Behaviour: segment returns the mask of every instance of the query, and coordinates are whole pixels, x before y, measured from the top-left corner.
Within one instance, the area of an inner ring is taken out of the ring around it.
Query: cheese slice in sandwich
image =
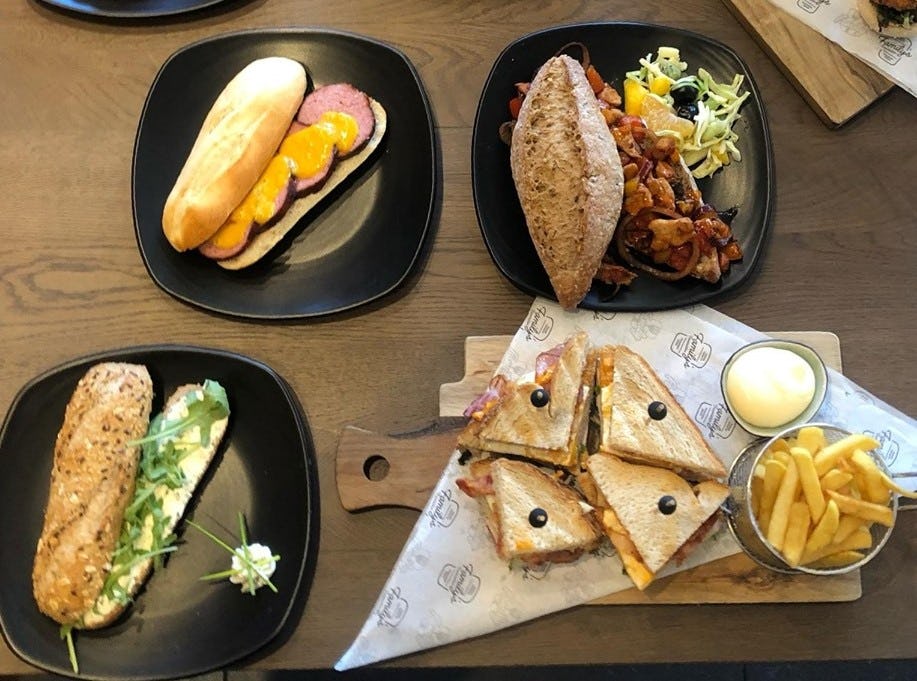
[[[602,539],[602,533],[591,508],[577,491],[531,463],[507,458],[479,460],[470,464],[470,476],[456,480],[457,486],[468,495],[478,500],[488,529],[501,559],[508,560],[517,559],[529,565],[570,562],[586,552],[596,548]]]
[[[658,467],[627,463],[612,455],[598,453],[589,457],[586,463],[587,474],[596,496],[593,500],[605,531],[618,553],[625,569],[639,590],[644,590],[655,578],[657,573],[673,559],[679,562],[685,558],[690,550],[699,545],[715,526],[719,517],[718,510],[729,494],[729,487],[714,481],[703,481],[694,486],[672,471]]]
[[[551,350],[537,357],[534,380],[510,381],[499,375],[492,380],[487,392],[470,406],[465,415],[471,420],[458,437],[458,448],[477,457],[489,454],[508,454],[567,469],[575,468],[586,445],[595,368],[594,355],[588,351],[588,334],[579,332]]]
[[[599,348],[596,371],[596,403],[601,432],[597,447],[598,451],[611,454],[630,461],[669,468],[689,479],[696,480],[720,479],[726,476],[726,468],[707,443],[694,422],[679,404],[667,387],[643,357],[622,345],[610,345]]]

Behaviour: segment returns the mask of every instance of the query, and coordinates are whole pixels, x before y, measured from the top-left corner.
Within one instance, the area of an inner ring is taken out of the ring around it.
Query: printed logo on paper
[[[479,577],[473,573],[473,566],[469,564],[458,566],[451,564],[446,564],[442,569],[437,580],[438,585],[451,594],[451,602],[460,601],[464,603],[469,603],[473,601],[480,588],[481,581]]]
[[[911,57],[912,42],[910,38],[902,37],[880,36],[880,48],[878,53],[878,57],[890,65],[894,66],[904,57]]]
[[[593,311],[593,319],[597,321],[609,321],[613,320],[617,313],[613,312],[605,312]]]
[[[870,30],[863,20],[861,16],[857,10],[853,9],[845,13],[841,14],[834,19],[834,23],[838,24],[845,33],[853,37],[857,37],[869,32]]]
[[[458,515],[459,507],[457,501],[453,498],[451,490],[446,489],[439,492],[434,499],[429,511],[425,514],[429,517],[431,527],[449,527]]]
[[[726,439],[731,436],[736,426],[736,422],[723,403],[714,404],[703,402],[698,409],[695,415],[695,421],[706,428],[710,437],[714,437]]]
[[[829,5],[831,0],[797,0],[797,6],[807,12],[807,13],[814,14],[820,9],[822,5]]]
[[[710,345],[704,341],[703,333],[695,333],[690,335],[682,333],[677,333],[671,345],[672,352],[684,359],[686,368],[703,368],[709,360],[712,354],[712,349]]]
[[[402,622],[408,610],[408,602],[401,595],[400,587],[394,587],[385,592],[382,598],[381,603],[375,613],[378,617],[377,626],[389,626],[395,628]]]
[[[899,452],[899,445],[894,439],[890,430],[887,429],[877,433],[868,430],[864,433],[870,436],[880,443],[879,453],[887,466],[891,467],[897,459]]]
[[[547,314],[547,308],[543,305],[539,305],[532,309],[523,325],[527,340],[544,340],[548,338],[553,328],[554,321],[552,317]]]
[[[651,315],[636,315],[632,317],[631,323],[630,334],[634,340],[639,341],[655,338],[662,332],[662,325]]]

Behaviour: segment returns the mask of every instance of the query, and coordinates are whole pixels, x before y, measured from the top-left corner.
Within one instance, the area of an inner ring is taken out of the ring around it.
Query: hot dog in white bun
[[[366,160],[382,139],[386,126],[386,112],[380,104],[348,83],[324,85],[305,95],[307,82],[303,66],[290,58],[272,57],[253,61],[231,80],[215,101],[169,197],[163,213],[163,229],[169,242],[179,251],[195,249],[227,269],[241,269],[259,260],[296,225],[298,221]]]

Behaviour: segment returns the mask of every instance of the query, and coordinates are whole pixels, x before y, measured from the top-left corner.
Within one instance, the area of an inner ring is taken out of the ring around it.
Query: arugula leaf
[[[117,547],[112,558],[112,567],[103,587],[102,594],[120,603],[128,603],[132,598],[118,582],[137,562],[153,557],[155,569],[161,567],[164,555],[174,550],[176,535],[165,530],[171,518],[164,511],[160,494],[163,490],[180,488],[186,480],[180,462],[199,447],[209,447],[212,424],[229,416],[229,405],[225,389],[216,381],[206,380],[201,391],[193,391],[184,396],[185,413],[181,418],[169,419],[162,412],[152,420],[144,437],[129,444],[142,448],[134,496],[126,509]],[[180,435],[196,426],[199,432],[199,442],[183,442]],[[152,538],[149,546],[138,546],[147,524]]]

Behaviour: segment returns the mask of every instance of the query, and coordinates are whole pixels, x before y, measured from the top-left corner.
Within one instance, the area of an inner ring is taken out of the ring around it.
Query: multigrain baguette
[[[512,174],[531,238],[560,304],[566,308],[575,308],[587,294],[616,227],[623,200],[623,172],[616,145],[581,65],[565,54],[550,60],[537,72],[524,99],[513,131],[510,155]]]
[[[307,84],[306,72],[300,63],[283,57],[269,57],[254,61],[237,74],[223,90],[205,119],[192,149],[166,202],[162,219],[164,234],[178,252],[196,248],[212,236],[251,189],[275,153],[303,99]]]
[[[64,421],[56,440],[49,493],[42,531],[37,546],[32,575],[34,597],[42,613],[63,624],[73,623],[88,610],[99,596],[110,566],[110,557],[117,543],[124,510],[132,495],[141,448],[126,443],[143,438],[147,428],[153,394],[152,382],[146,367],[130,364],[104,363],[92,367],[79,382],[65,411]]]

